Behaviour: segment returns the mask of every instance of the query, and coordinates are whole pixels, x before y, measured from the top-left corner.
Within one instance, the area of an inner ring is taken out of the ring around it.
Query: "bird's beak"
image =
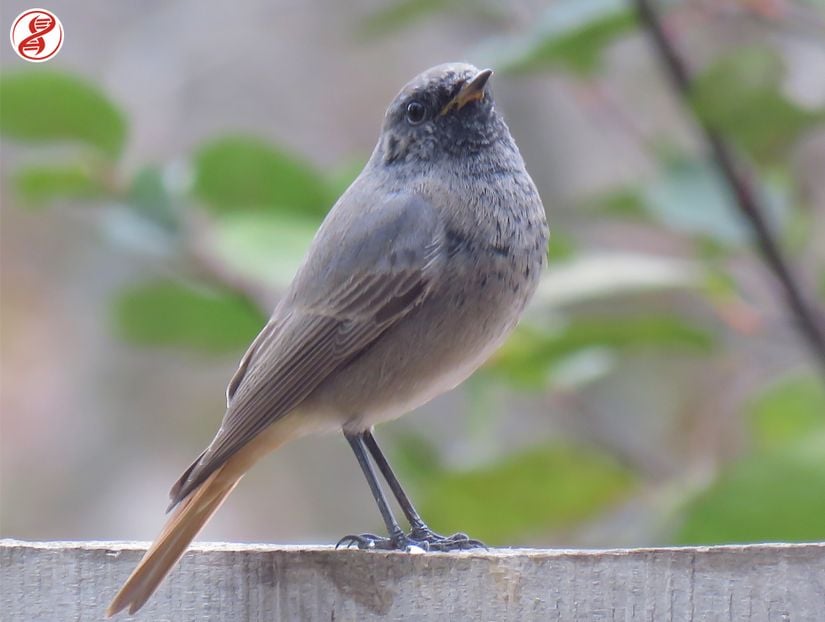
[[[441,111],[442,116],[454,110],[459,110],[471,102],[481,100],[484,96],[485,85],[493,73],[492,69],[486,69],[481,71],[467,83],[462,86],[460,90]]]

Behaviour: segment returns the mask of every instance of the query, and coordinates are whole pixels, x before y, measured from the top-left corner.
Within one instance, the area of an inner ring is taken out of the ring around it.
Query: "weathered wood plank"
[[[825,618],[825,544],[779,544],[690,548],[621,550],[499,550],[454,554],[412,554],[337,550],[327,547],[296,547],[202,543],[193,546],[154,597],[133,619],[146,621],[371,620],[487,620],[492,621],[693,620],[822,622]],[[106,604],[145,551],[145,543],[86,542],[34,543],[0,540],[0,619],[5,622],[101,621]]]

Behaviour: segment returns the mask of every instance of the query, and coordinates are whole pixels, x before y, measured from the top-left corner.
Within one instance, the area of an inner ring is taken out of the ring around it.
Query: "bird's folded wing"
[[[423,198],[399,194],[378,208],[342,211],[339,204],[324,223],[290,289],[266,326],[245,355],[227,390],[228,408],[218,434],[204,453],[170,491],[173,506],[183,499],[231,456],[269,425],[295,408],[325,379],[337,369],[351,361],[372,344],[390,327],[424,299],[441,271],[446,252],[443,228],[435,211]]]

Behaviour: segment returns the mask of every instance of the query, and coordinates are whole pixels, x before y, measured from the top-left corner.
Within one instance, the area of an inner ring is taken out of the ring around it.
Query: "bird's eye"
[[[417,101],[411,101],[406,108],[406,117],[408,122],[412,125],[416,125],[422,122],[425,118],[427,114],[427,109],[425,105]]]

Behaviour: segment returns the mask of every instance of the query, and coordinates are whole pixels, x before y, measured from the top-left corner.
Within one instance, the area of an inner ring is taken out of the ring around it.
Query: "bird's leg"
[[[402,511],[410,524],[414,533],[421,532],[430,531],[414,507],[410,499],[402,487],[372,433],[370,429],[362,434],[366,446],[373,458],[379,470],[388,484]]]
[[[411,544],[396,520],[388,504],[365,450],[363,434],[352,434],[343,432],[349,443],[361,467],[385,524],[390,538],[386,538],[371,534],[349,535],[341,539],[335,547],[344,546],[349,547],[353,545],[363,549],[395,549],[406,550]]]
[[[371,430],[367,430],[361,435],[366,446],[373,458],[379,470],[386,481],[411,527],[410,540],[424,548],[442,551],[486,547],[482,542],[469,538],[465,533],[457,533],[450,536],[443,536],[432,531],[423,521],[397,478],[373,435]]]

